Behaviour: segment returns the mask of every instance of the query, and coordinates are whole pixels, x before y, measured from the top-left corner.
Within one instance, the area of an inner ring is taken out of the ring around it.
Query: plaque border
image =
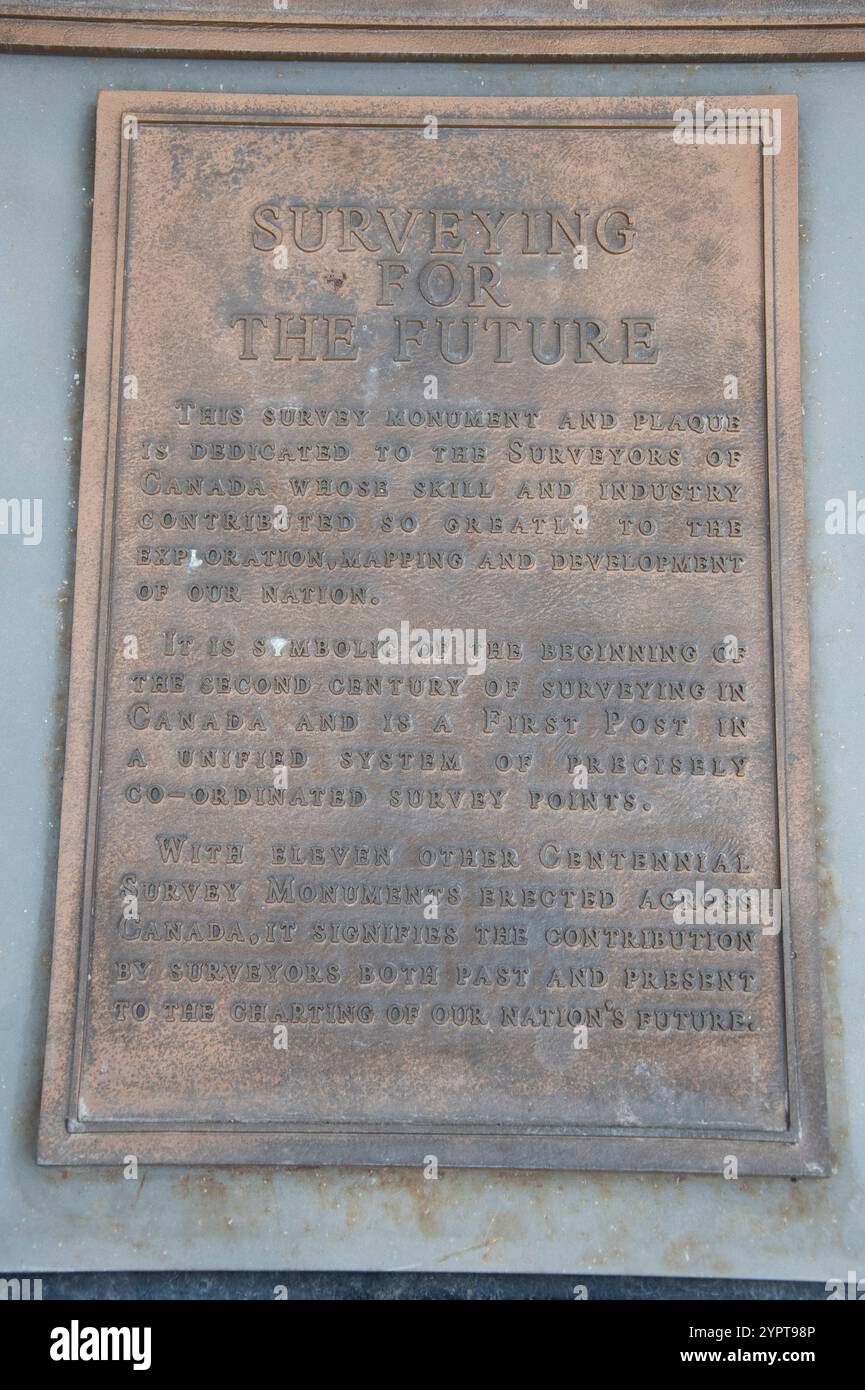
[[[208,14],[205,0],[199,0],[196,12],[174,9],[169,0],[157,11],[96,2],[89,14],[67,4],[21,2],[0,5],[0,50],[29,52],[251,58],[459,60],[716,61],[732,59],[810,61],[865,57],[865,20],[860,3],[835,4],[827,18],[803,20],[795,15],[768,20],[756,14],[719,22],[682,13],[671,3],[672,14],[640,24],[552,22],[548,19],[504,22],[494,14],[494,6],[478,5],[482,13],[473,19],[413,24],[390,20],[374,2],[356,19],[343,14],[331,18],[266,15],[257,19]]]
[[[680,97],[573,99],[295,97],[102,91],[98,104],[93,236],[69,708],[51,985],[38,1158],[48,1164],[120,1163],[132,1151],[145,1163],[214,1164],[218,1163],[399,1165],[420,1163],[431,1150],[445,1166],[720,1173],[732,1147],[742,1174],[827,1175],[829,1163],[822,1050],[808,678],[807,607],[804,578],[804,502],[799,399],[796,144],[796,99],[792,96],[703,98],[780,109],[784,128],[780,154],[762,157],[764,306],[771,604],[775,687],[778,844],[785,912],[783,932],[785,1027],[790,1124],[786,1131],[764,1133],[728,1127],[691,1132],[654,1126],[627,1133],[608,1126],[435,1126],[425,1130],[376,1122],[363,1125],[175,1122],[87,1123],[77,1109],[77,1079],[86,1012],[104,682],[103,661],[108,621],[126,240],[126,181],[133,144],[121,136],[124,117],[157,122],[382,126],[419,125],[433,101],[444,126],[671,128]]]

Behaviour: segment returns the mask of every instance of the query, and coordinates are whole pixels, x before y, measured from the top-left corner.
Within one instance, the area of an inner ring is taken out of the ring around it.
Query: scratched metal
[[[450,0],[432,8],[422,0],[403,0],[399,3],[331,3],[327,0],[306,0],[287,9],[257,0],[223,0],[175,5],[159,0],[134,0],[106,5],[99,0],[69,0],[59,4],[27,0],[0,7],[0,47],[32,51],[250,57],[413,58],[616,59],[620,60],[749,58],[824,59],[835,56],[860,57],[865,53],[865,8],[860,0],[841,4],[796,0],[774,3],[728,0],[721,20],[717,5],[700,0],[594,0],[580,8],[563,0]]]
[[[749,97],[735,105],[771,109],[771,148],[677,144],[671,102],[453,102],[439,108],[437,140],[423,136],[430,101],[108,94],[100,102],[75,622],[54,961],[40,1148],[45,1163],[143,1162],[396,1163],[721,1172],[733,1155],[742,1172],[822,1174],[826,1161],[816,953],[798,417],[795,100]],[[485,662],[382,663],[376,643],[402,626],[486,633]],[[676,927],[671,894],[708,890],[777,891],[784,913]]]

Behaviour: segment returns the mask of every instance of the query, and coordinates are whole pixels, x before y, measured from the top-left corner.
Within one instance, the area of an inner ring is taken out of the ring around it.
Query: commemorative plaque
[[[799,412],[795,99],[786,97],[577,101],[324,98],[110,92],[100,99],[70,707],[40,1153],[43,1162],[419,1164],[821,1174],[827,1165],[817,964]]]

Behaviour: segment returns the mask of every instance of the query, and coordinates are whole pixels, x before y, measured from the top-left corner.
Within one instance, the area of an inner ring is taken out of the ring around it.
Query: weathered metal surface
[[[840,4],[798,0],[759,4],[752,0],[728,0],[721,18],[717,5],[698,0],[595,0],[581,7],[570,0],[501,0],[492,3],[456,0],[432,8],[421,0],[333,5],[324,0],[282,4],[275,0],[223,0],[175,5],[158,0],[128,0],[106,5],[97,0],[71,0],[56,4],[28,2],[0,6],[0,46],[34,51],[171,54],[188,56],[474,58],[555,59],[678,59],[765,58],[816,59],[865,55],[865,6],[861,0]]]
[[[108,93],[100,101],[76,609],[54,965],[40,1151],[43,1161],[357,1162],[635,1168],[672,1171],[822,1173],[826,1165],[816,955],[798,415],[795,100],[727,97],[722,110],[765,110],[757,143],[679,142],[685,121],[670,100],[454,102]],[[380,645],[401,627],[469,633],[468,655],[440,666]],[[677,920],[680,890],[698,895],[692,922]],[[724,921],[699,896],[724,889]]]

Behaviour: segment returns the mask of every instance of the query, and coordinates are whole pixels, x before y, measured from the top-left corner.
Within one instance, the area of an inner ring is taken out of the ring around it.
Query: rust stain
[[[225,1184],[206,1172],[205,1174],[186,1174],[173,1184],[174,1189],[182,1200],[187,1201],[191,1199],[200,1202],[205,1199],[214,1203],[218,1202],[224,1204],[227,1196],[227,1189]]]

